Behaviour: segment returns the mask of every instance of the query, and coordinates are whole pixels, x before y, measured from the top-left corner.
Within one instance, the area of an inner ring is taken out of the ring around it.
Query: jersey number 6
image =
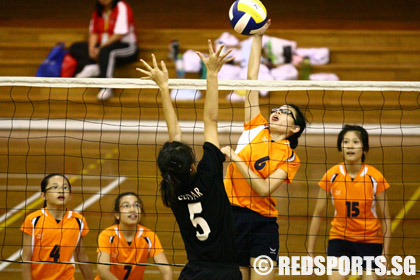
[[[201,201],[196,203],[192,203],[188,204],[189,213],[190,215],[190,219],[194,227],[197,228],[198,224],[200,226],[203,232],[204,233],[200,233],[199,231],[196,232],[196,236],[198,240],[203,241],[207,240],[208,236],[211,231],[208,224],[204,218],[200,217],[195,217],[195,214],[200,214],[202,211]]]

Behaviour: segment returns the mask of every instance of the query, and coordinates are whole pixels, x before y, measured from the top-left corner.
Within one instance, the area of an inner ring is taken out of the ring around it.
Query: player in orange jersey
[[[144,214],[143,204],[138,195],[132,192],[120,193],[115,201],[114,209],[116,224],[102,231],[98,239],[98,274],[95,279],[107,280],[110,279],[143,279],[144,272],[146,267],[141,265],[135,265],[146,263],[148,258],[153,258],[156,263],[163,264],[168,264],[168,262],[159,239],[155,233],[140,223],[142,214]],[[164,280],[172,280],[172,269],[168,266],[162,265],[158,267]],[[119,265],[106,265],[100,263],[126,263]]]
[[[244,130],[239,140],[235,152],[229,147],[224,147],[222,151],[232,162],[228,167],[224,182],[227,194],[231,203],[236,227],[236,238],[239,250],[239,262],[243,279],[272,279],[274,272],[265,276],[260,275],[248,266],[253,266],[255,259],[262,255],[269,256],[274,262],[278,260],[279,245],[276,200],[270,195],[285,182],[290,183],[294,177],[300,165],[300,161],[294,150],[298,144],[298,139],[306,127],[306,119],[297,106],[291,104],[272,109],[268,122],[262,115],[259,106],[259,94],[257,90],[247,91],[244,107],[245,117]],[[253,39],[248,68],[248,80],[257,80],[258,76],[261,58],[262,36],[272,22],[269,20],[266,25]]]
[[[27,216],[21,228],[24,233],[22,257],[23,261],[40,261],[46,263],[26,263],[22,264],[22,269],[23,279],[47,279],[74,279],[75,266],[71,264],[60,264],[60,262],[72,262],[74,255],[79,262],[90,262],[83,248],[82,237],[86,235],[89,230],[84,217],[80,214],[67,209],[66,206],[71,198],[71,185],[68,179],[62,174],[50,174],[43,179],[41,183],[41,196],[45,201],[44,208],[34,212]],[[90,265],[86,264],[78,265],[85,279],[94,279]]]
[[[363,127],[346,125],[338,135],[337,146],[338,150],[343,153],[344,162],[334,166],[327,171],[319,183],[320,188],[311,225],[309,230],[308,245],[308,252],[313,258],[317,235],[321,224],[321,217],[324,216],[327,203],[327,196],[331,197],[335,210],[334,220],[332,220],[327,255],[335,257],[345,256],[349,257],[356,256],[388,256],[391,236],[391,219],[386,194],[389,185],[381,173],[373,167],[364,163],[366,154],[369,149],[369,141],[367,132]],[[346,279],[337,270],[328,279]],[[378,275],[364,275],[364,279],[376,279]],[[377,204],[382,220],[378,220],[376,206]]]

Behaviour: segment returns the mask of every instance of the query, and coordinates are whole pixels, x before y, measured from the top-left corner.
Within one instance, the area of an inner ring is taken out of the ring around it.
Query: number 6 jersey
[[[381,224],[376,213],[376,195],[386,190],[390,186],[381,173],[376,169],[369,165],[363,165],[356,177],[352,179],[346,171],[344,164],[343,163],[334,166],[325,173],[318,185],[330,194],[335,209],[334,218],[331,223],[332,227],[330,231],[330,239],[342,239],[353,242],[372,243],[383,243],[383,238],[381,228]]]
[[[67,210],[63,218],[60,222],[56,221],[46,207],[41,209],[30,214],[26,217],[21,229],[25,233],[32,236],[32,261],[47,261],[56,263],[31,263],[32,279],[74,279],[75,266],[71,264],[57,264],[60,262],[67,262],[74,261],[73,257],[73,253],[82,236],[85,236],[89,231],[85,218],[81,214]]]
[[[170,205],[178,223],[182,237],[184,241],[188,259],[191,262],[207,262],[227,264],[236,264],[236,249],[235,245],[233,220],[231,212],[231,206],[226,194],[223,182],[223,164],[225,157],[218,148],[209,142],[205,142],[203,146],[203,156],[198,164],[196,174],[188,186],[181,186],[177,192],[177,202]]]

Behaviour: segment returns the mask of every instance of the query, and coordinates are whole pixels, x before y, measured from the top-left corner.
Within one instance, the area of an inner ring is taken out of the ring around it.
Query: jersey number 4
[[[347,216],[348,217],[357,217],[360,213],[359,206],[359,202],[347,201],[346,200]]]
[[[50,256],[50,257],[54,259],[54,262],[57,262],[60,257],[60,247],[59,245],[55,245],[51,251]]]
[[[209,235],[211,231],[209,226],[205,219],[202,217],[195,217],[195,215],[201,214],[202,210],[201,202],[196,202],[198,203],[192,203],[188,204],[189,213],[190,215],[190,219],[194,227],[197,228],[199,225],[203,233],[200,233],[197,229],[196,235],[197,239],[201,241],[203,241],[207,240]]]

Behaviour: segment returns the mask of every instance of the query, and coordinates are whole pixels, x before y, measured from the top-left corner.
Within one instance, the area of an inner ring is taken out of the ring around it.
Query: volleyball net
[[[67,207],[85,215],[90,231],[83,242],[91,262],[96,263],[97,238],[100,232],[114,223],[113,203],[119,193],[130,191],[138,193],[144,202],[145,212],[142,223],[158,235],[170,264],[174,265],[187,263],[183,242],[171,211],[163,206],[158,189],[160,177],[156,164],[157,154],[168,136],[157,86],[152,81],[135,79],[87,79],[0,77],[0,240],[1,256],[0,273],[18,268],[23,237],[20,227],[28,214],[43,207],[43,201],[40,197],[40,182],[45,175],[51,173],[64,173],[70,178],[72,185],[72,199]],[[369,133],[370,148],[366,162],[380,170],[391,186],[388,196],[392,219],[391,255],[413,255],[420,261],[420,232],[417,225],[420,219],[420,206],[418,202],[420,195],[420,82],[358,82],[276,81],[219,81],[219,128],[221,145],[235,146],[243,128],[244,104],[225,97],[232,91],[252,89],[270,91],[269,96],[260,98],[261,111],[266,118],[271,108],[287,104],[297,104],[310,122],[296,149],[302,163],[293,183],[283,186],[273,194],[277,201],[280,245],[280,256],[307,255],[307,235],[319,189],[317,183],[328,169],[342,161],[342,156],[336,149],[337,136],[344,124],[362,125]],[[196,148],[197,158],[201,158],[203,138],[203,125],[202,120],[204,101],[199,92],[205,92],[206,80],[170,79],[170,88],[174,90],[174,104],[183,134],[183,140]],[[328,240],[330,219],[334,216],[333,206],[329,205],[319,235],[316,250],[318,254],[324,254]],[[99,88],[114,88],[114,97],[106,102],[98,102],[95,97]],[[186,89],[196,93],[196,99],[183,101],[182,90]]]

